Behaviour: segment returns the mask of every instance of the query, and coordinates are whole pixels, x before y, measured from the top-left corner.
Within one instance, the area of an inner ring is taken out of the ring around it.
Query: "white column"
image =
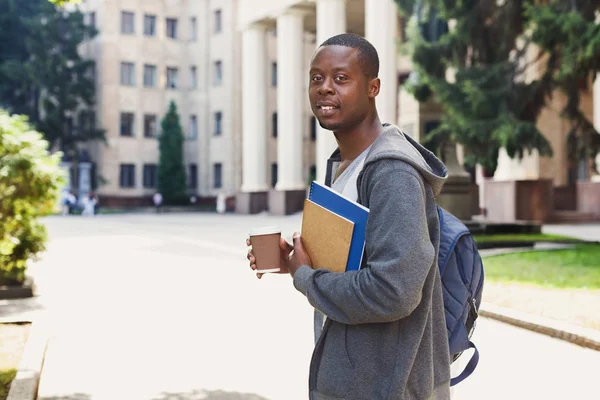
[[[379,77],[381,81],[381,89],[376,101],[379,117],[382,122],[396,124],[397,120],[397,57],[398,57],[396,44],[397,38],[397,26],[398,10],[396,5],[393,0],[365,0],[365,36],[375,47],[378,53],[380,64],[379,73]]]
[[[255,23],[244,30],[242,38],[242,88],[243,158],[242,185],[241,190],[245,192],[268,191],[267,176],[267,111],[266,107],[267,91],[267,57],[265,39],[265,27]]]
[[[91,163],[87,162],[78,162],[78,189],[79,201],[83,200],[83,198],[88,196],[91,191]]]
[[[338,34],[346,32],[346,19],[345,4],[346,0],[317,0],[316,14],[317,26],[317,47],[329,38]],[[333,132],[324,129],[317,123],[316,152],[316,159],[317,173],[316,180],[324,184],[326,172],[327,160],[331,154],[338,146]]]
[[[303,76],[304,66],[303,19],[305,13],[293,9],[289,9],[277,17],[277,41],[278,75],[277,90],[278,134],[277,144],[278,158],[278,181],[275,189],[283,191],[292,190],[300,190],[306,188],[306,183],[303,178],[303,141],[305,121],[303,112],[306,93],[304,93],[304,84],[306,77]]]

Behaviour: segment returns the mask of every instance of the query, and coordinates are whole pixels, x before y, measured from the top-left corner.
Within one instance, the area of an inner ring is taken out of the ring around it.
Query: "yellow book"
[[[314,269],[324,268],[334,272],[345,272],[348,260],[354,227],[353,222],[334,213],[318,205],[307,198],[304,202],[304,211],[303,211],[301,236],[304,247],[311,259]]]

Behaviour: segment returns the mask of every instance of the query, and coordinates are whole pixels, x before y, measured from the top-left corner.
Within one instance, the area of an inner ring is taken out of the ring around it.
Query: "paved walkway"
[[[566,225],[546,225],[542,228],[543,233],[563,235],[571,236],[579,239],[595,241],[600,241],[600,224],[596,223],[590,224]]]
[[[307,373],[312,347],[312,310],[303,296],[296,292],[288,276],[268,276],[259,281],[247,268],[244,242],[248,229],[253,226],[280,224],[289,237],[300,225],[300,216],[282,217],[196,214],[106,216],[89,219],[78,217],[54,217],[47,220],[52,240],[42,261],[32,269],[42,294],[33,300],[0,302],[0,318],[21,315],[35,315],[47,324],[51,337],[39,392],[41,400],[307,400]],[[456,388],[454,399],[544,399],[593,398],[598,392],[596,381],[600,353],[486,319],[481,319],[474,338],[481,351],[480,367],[470,379]]]

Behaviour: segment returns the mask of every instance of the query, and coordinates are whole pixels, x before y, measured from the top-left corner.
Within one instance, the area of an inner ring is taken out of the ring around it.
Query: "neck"
[[[383,131],[383,126],[375,112],[374,116],[366,119],[360,124],[349,130],[334,132],[340,150],[341,160],[344,161],[350,161],[354,159],[372,144]]]

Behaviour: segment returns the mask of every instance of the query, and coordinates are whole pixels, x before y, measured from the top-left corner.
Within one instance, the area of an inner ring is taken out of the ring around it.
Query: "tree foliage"
[[[0,96],[3,106],[12,112],[27,115],[36,128],[44,133],[51,146],[58,145],[67,152],[75,151],[77,143],[94,139],[104,139],[104,132],[96,128],[93,110],[95,100],[94,61],[81,58],[79,51],[81,44],[90,39],[97,33],[95,28],[86,24],[82,13],[77,10],[67,12],[43,0],[22,1],[12,0],[0,0],[0,9],[3,22],[10,22],[0,35]]]
[[[0,285],[21,283],[24,281],[27,262],[45,249],[46,231],[44,226],[37,221],[38,217],[51,212],[55,209],[60,188],[64,182],[63,173],[59,166],[60,154],[49,155],[48,143],[39,132],[34,131],[25,116],[12,116],[0,108]]]
[[[58,6],[63,7],[68,4],[77,4],[81,3],[82,0],[47,0],[54,4]]]
[[[586,119],[579,107],[579,88],[598,70],[600,51],[600,35],[593,18],[600,5],[598,1],[557,0],[544,5],[532,0],[418,0],[396,0],[403,12],[411,16],[410,37],[410,50],[415,72],[406,86],[420,102],[433,98],[442,104],[444,112],[440,126],[425,140],[441,142],[454,140],[464,145],[467,155],[465,162],[470,166],[480,163],[489,176],[496,170],[499,149],[504,147],[510,156],[522,157],[525,151],[536,149],[543,155],[552,155],[552,148],[536,126],[541,111],[557,89],[567,96],[568,100],[562,115],[572,123],[571,137],[577,137],[580,148],[586,147],[589,155],[596,151],[594,144],[598,137],[590,121]],[[450,29],[439,29],[447,21],[452,21]],[[540,72],[531,73],[533,67]],[[449,73],[455,76],[447,80]]]
[[[161,131],[159,137],[159,153],[158,180],[158,190],[162,195],[166,204],[172,204],[184,202],[186,198],[186,177],[183,154],[184,137],[175,103],[171,101],[168,111],[161,122]]]

